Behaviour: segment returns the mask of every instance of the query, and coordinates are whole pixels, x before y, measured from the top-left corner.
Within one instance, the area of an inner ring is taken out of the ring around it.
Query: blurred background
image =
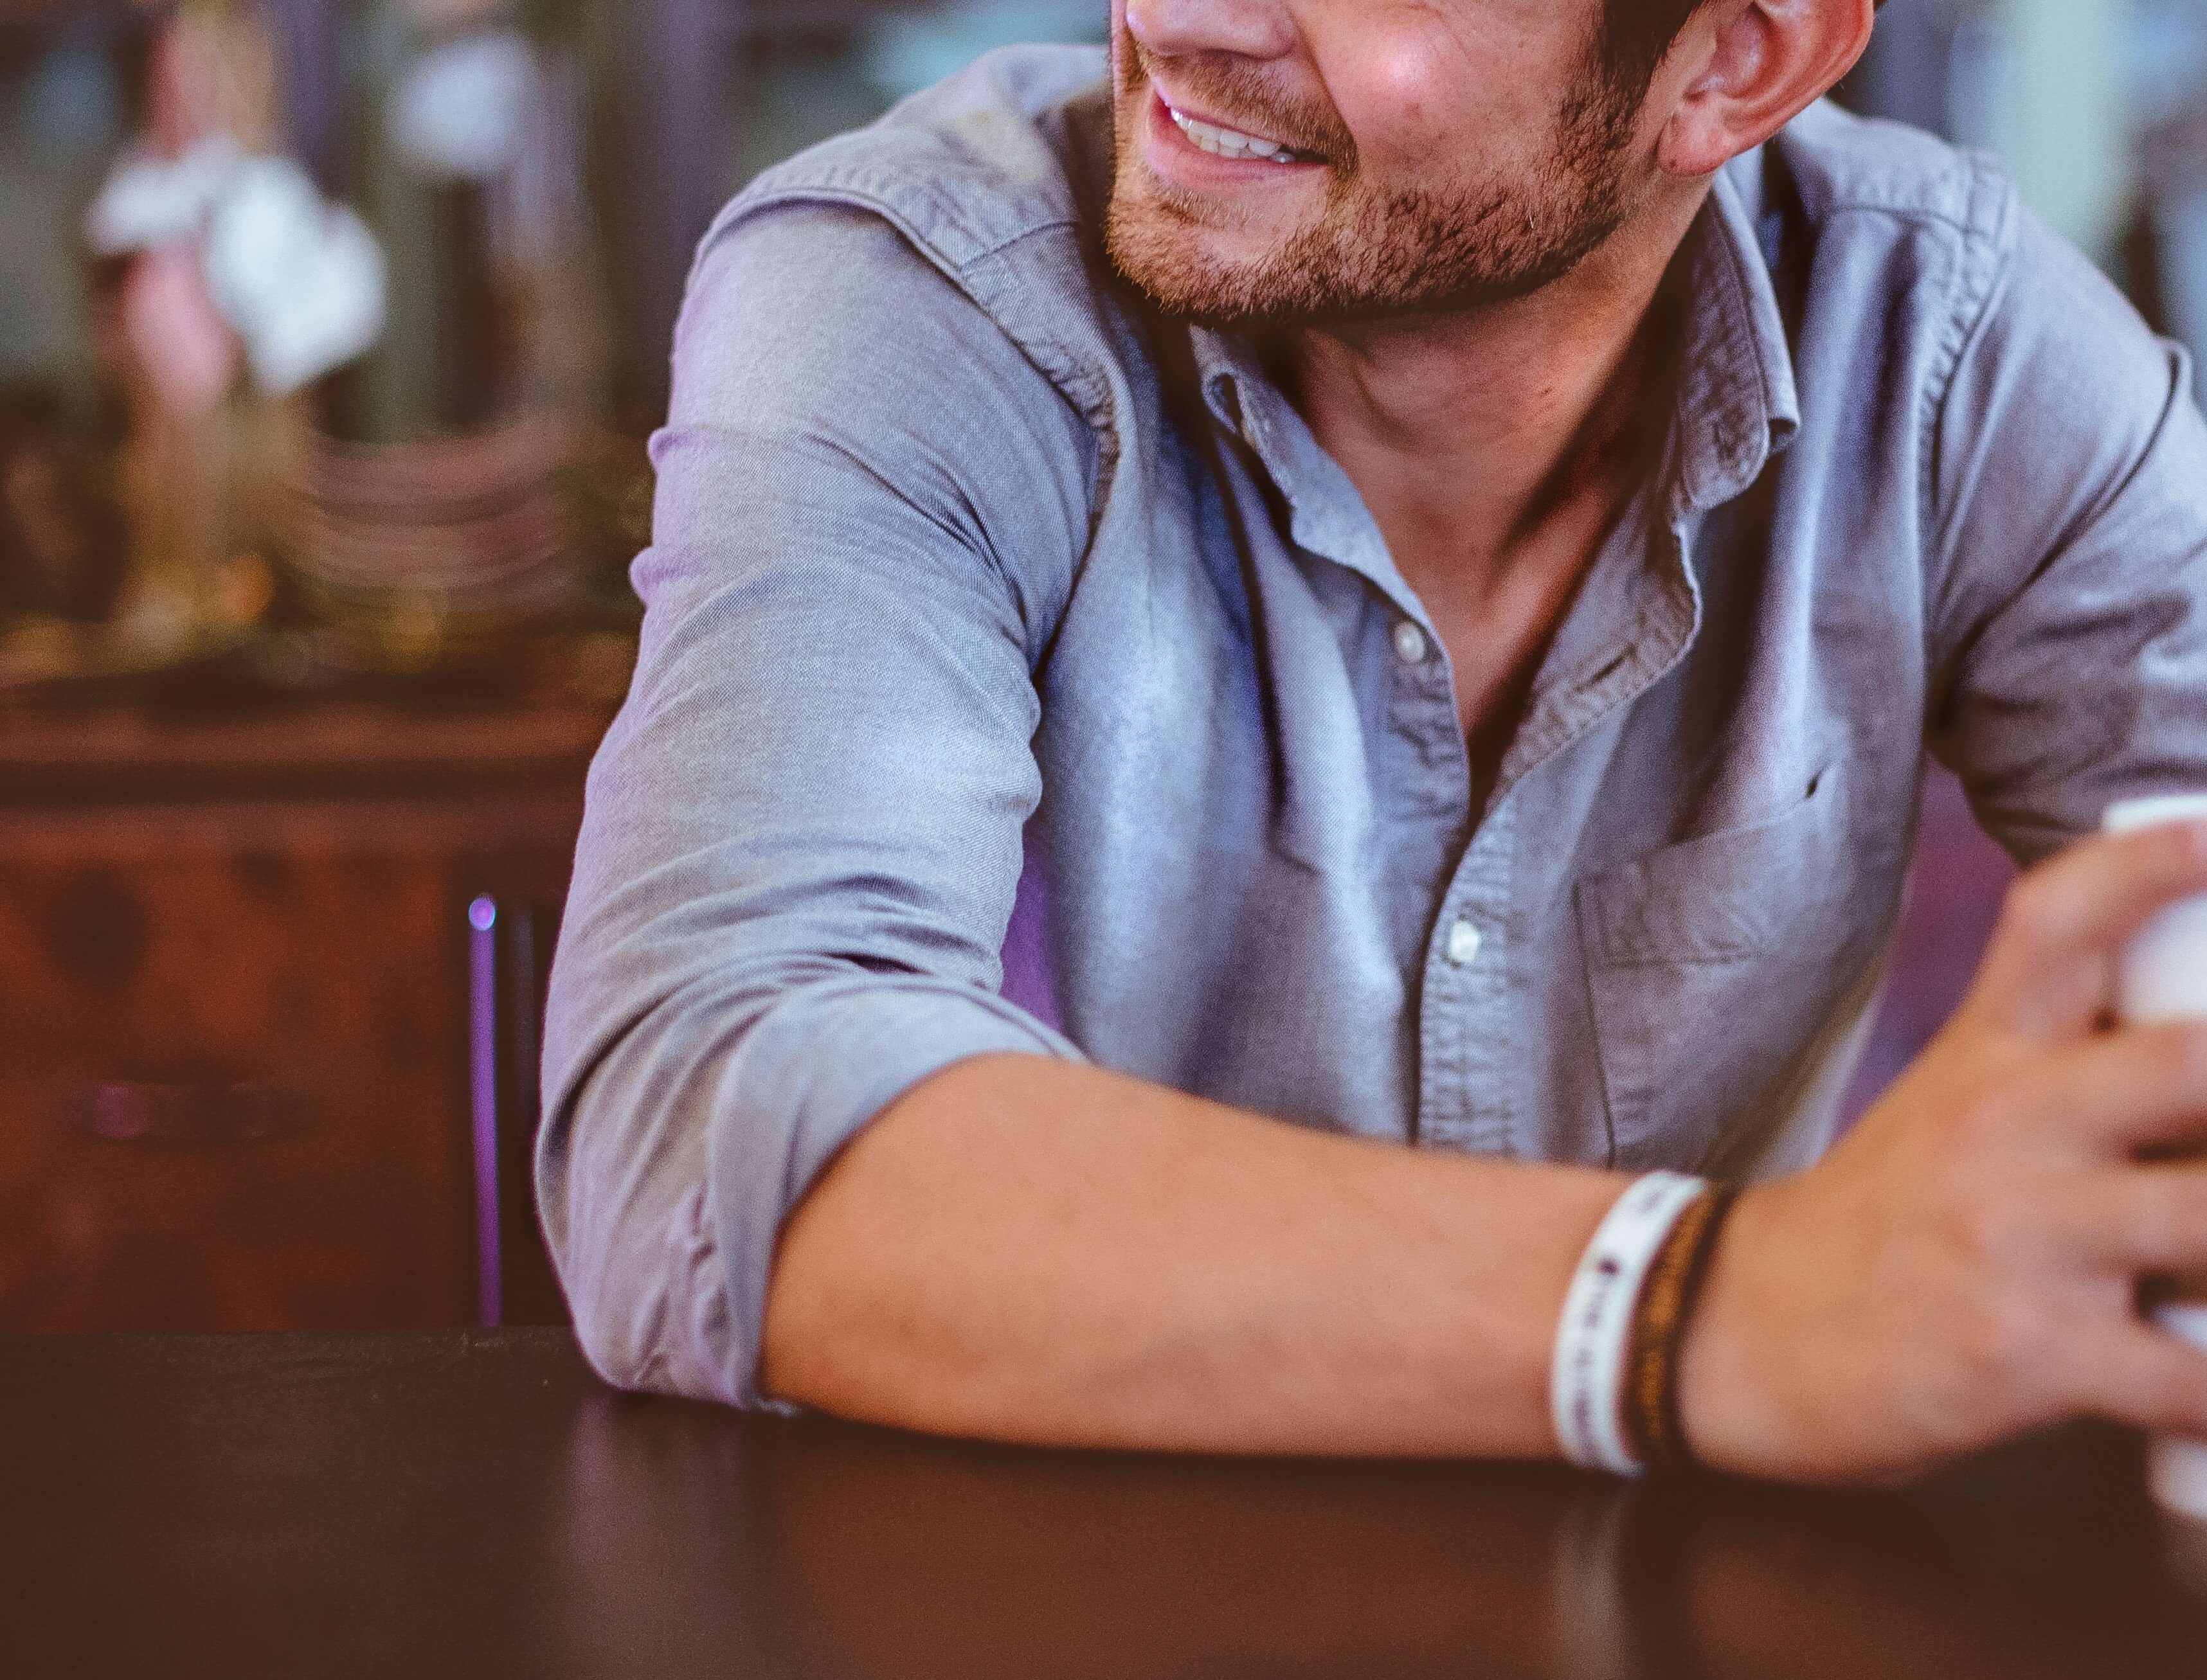
[[[625,688],[637,611],[625,571],[649,528],[645,439],[663,410],[670,332],[691,248],[715,207],[757,170],[1011,40],[1103,39],[1104,0],[0,0],[0,1330],[330,1328],[553,1319],[559,1310],[527,1205],[536,1013],[590,752]],[[2032,201],[2106,267],[2160,329],[2207,351],[2207,0],[1892,0],[1845,101],[2002,153]],[[1972,971],[2008,875],[1946,781],[1934,779],[1896,977],[1857,1099],[1866,1102],[1935,1030]]]

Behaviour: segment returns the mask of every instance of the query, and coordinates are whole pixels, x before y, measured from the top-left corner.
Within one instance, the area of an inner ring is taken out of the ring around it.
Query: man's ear
[[[1658,76],[1656,92],[1672,104],[1659,146],[1659,163],[1676,176],[1702,176],[1768,140],[1806,107],[1831,90],[1857,63],[1871,38],[1875,0],[1711,0],[1691,19]]]

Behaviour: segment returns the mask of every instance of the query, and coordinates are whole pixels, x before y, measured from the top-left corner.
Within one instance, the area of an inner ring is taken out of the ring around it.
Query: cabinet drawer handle
[[[76,1129],[108,1141],[135,1144],[164,1144],[218,1147],[241,1146],[298,1134],[312,1124],[314,1103],[306,1092],[296,1086],[266,1081],[149,1082],[106,1081],[80,1088],[68,1100],[69,1120]]]

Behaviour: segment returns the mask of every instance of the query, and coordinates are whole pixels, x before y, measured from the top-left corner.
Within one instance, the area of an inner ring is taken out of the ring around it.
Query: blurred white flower
[[[493,30],[475,33],[429,50],[410,68],[392,93],[386,119],[395,149],[414,167],[431,178],[486,181],[511,169],[523,146],[532,111],[542,96],[535,57],[528,41],[514,31]]]
[[[128,152],[112,170],[87,215],[87,235],[94,251],[107,256],[152,249],[195,234],[246,158],[242,150],[228,135],[206,139],[173,160],[143,152]]]
[[[304,170],[287,158],[250,158],[238,168],[207,221],[203,256],[212,296],[242,339],[255,381],[271,393],[287,394],[359,355],[373,345],[383,326],[386,277],[383,255],[372,234],[352,212],[327,205]]]
[[[388,278],[383,254],[373,234],[352,212],[328,203],[304,169],[288,157],[249,155],[228,136],[216,136],[171,160],[141,151],[127,154],[116,166],[87,215],[87,235],[94,250],[111,256],[165,251],[188,242],[194,248],[210,298],[242,343],[255,383],[272,394],[286,395],[367,351],[381,334]]]

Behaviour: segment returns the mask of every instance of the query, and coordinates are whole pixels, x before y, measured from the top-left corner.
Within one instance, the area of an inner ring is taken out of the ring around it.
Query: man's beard
[[[1523,298],[1567,276],[1624,223],[1628,211],[1624,164],[1639,104],[1592,67],[1558,122],[1557,140],[1542,165],[1513,179],[1491,177],[1446,190],[1417,187],[1379,192],[1361,177],[1354,146],[1333,123],[1319,126],[1339,140],[1315,149],[1332,165],[1323,218],[1253,260],[1226,260],[1205,251],[1203,201],[1151,179],[1139,202],[1127,188],[1139,136],[1126,115],[1150,95],[1138,48],[1129,42],[1119,95],[1118,169],[1106,224],[1109,253],[1118,271],[1167,314],[1213,327],[1255,331],[1361,324],[1457,311]],[[1258,109],[1247,86],[1229,90],[1228,111]],[[1307,120],[1267,130],[1300,141],[1314,126]]]

